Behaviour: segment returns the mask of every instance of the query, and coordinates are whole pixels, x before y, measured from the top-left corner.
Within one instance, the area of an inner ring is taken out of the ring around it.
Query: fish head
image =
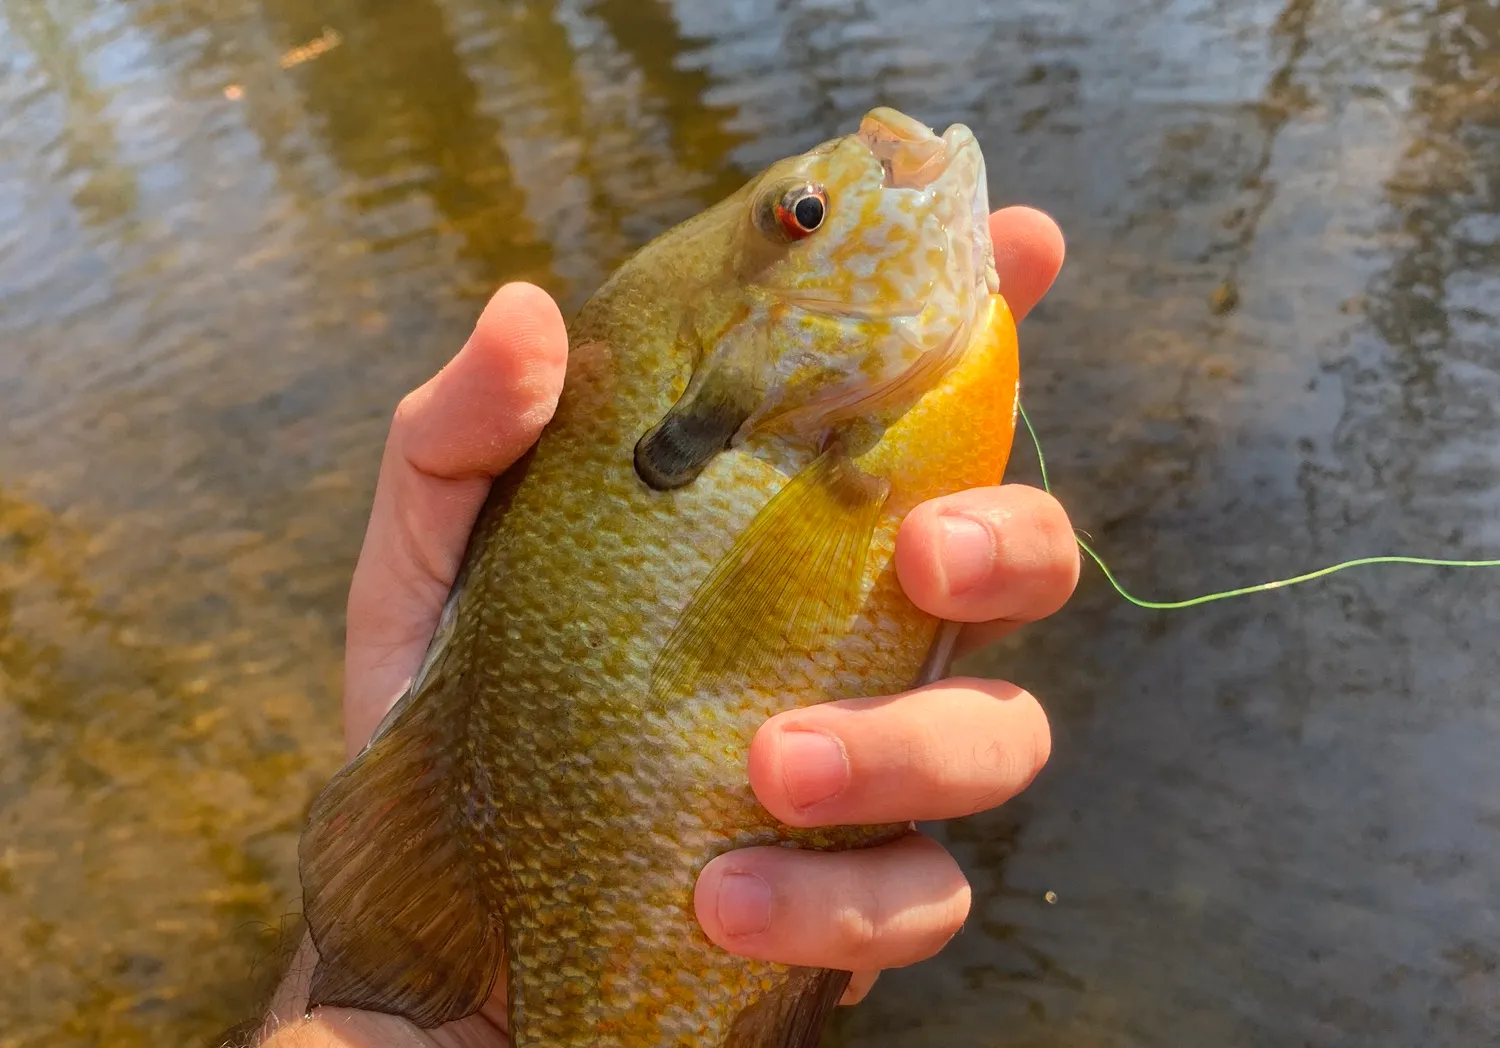
[[[999,290],[988,223],[989,206],[984,155],[971,129],[956,123],[941,134],[895,109],[870,110],[856,131],[771,165],[737,195],[724,281],[698,316],[693,336],[703,351],[683,395],[637,444],[636,470],[651,487],[670,488],[689,482],[716,453],[768,430],[815,438],[843,422],[897,414],[932,386],[960,356],[991,293]]]

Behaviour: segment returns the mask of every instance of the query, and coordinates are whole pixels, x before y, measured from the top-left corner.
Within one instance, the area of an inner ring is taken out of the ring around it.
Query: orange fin
[[[653,690],[660,695],[690,695],[703,687],[765,674],[785,653],[810,651],[820,637],[847,624],[856,612],[870,540],[889,492],[888,482],[860,471],[841,448],[833,446],[795,476],[761,510],[696,591],[659,656],[653,672]]]
[[[420,1027],[431,1028],[476,1012],[489,997],[503,963],[503,937],[492,919],[472,860],[466,829],[455,816],[463,808],[463,780],[452,762],[467,753],[462,737],[468,696],[463,673],[453,671],[450,645],[456,600],[450,598],[431,651],[410,688],[379,728],[373,741],[315,798],[299,849],[305,915],[320,958],[312,977],[308,1009],[324,1004],[401,1015]]]
[[[851,972],[826,969],[794,969],[783,989],[759,998],[737,1016],[724,1043],[725,1048],[816,1048],[828,1019],[841,998],[851,979]]]

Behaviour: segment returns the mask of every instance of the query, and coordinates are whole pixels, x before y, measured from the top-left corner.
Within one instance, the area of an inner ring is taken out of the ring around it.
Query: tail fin
[[[444,674],[443,660],[431,659],[366,750],[334,778],[315,800],[299,849],[305,913],[320,959],[313,975],[308,1006],[335,1005],[400,1015],[426,1029],[475,1013],[489,997],[502,966],[504,945],[500,928],[491,915],[460,816],[463,809],[463,769],[452,766],[467,754],[462,738],[469,696],[462,674]]]

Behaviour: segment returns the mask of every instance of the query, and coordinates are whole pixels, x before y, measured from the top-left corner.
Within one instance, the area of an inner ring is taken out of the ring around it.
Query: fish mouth
[[[983,153],[972,130],[963,124],[953,123],[940,135],[918,120],[887,106],[868,111],[855,135],[882,165],[886,189],[949,192],[968,195],[968,223],[974,273],[991,294],[999,290],[989,229],[989,203],[986,167]]]
[[[919,121],[892,108],[878,107],[865,115],[855,135],[883,165],[887,189],[924,189],[934,184],[963,159],[979,154],[977,141],[968,127],[954,123],[940,136]]]
[[[998,290],[988,225],[989,213],[987,179],[983,154],[975,135],[965,124],[951,124],[942,135],[908,115],[886,106],[868,111],[854,137],[883,165],[885,189],[942,194],[968,200],[964,217],[953,216],[963,241],[970,242],[974,279],[992,293]],[[924,301],[878,305],[840,301],[808,293],[783,293],[782,299],[797,308],[829,315],[870,320],[914,319],[924,311]]]

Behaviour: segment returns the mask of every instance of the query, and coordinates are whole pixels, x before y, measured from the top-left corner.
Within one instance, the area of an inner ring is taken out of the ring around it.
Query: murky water
[[[1380,551],[1495,556],[1500,540],[1500,16],[1492,1],[1241,0],[824,2],[781,0],[188,0],[0,0],[0,929],[0,1046],[200,1044],[253,1010],[284,914],[295,911],[294,838],[306,800],[339,762],[337,703],[343,602],[390,409],[457,349],[486,294],[506,278],[540,281],[572,309],[631,248],[726,192],[764,162],[844,130],[875,102],[975,127],[989,154],[993,200],[1049,209],[1071,238],[1066,274],[1022,330],[1025,399],[1043,434],[1059,493],[1127,583],[1151,596],[1191,595]],[[858,1046],[1479,1046],[1500,1040],[1500,575],[1383,567],[1249,600],[1166,614],[1130,609],[1090,570],[1069,609],[976,661],[1037,691],[1055,718],[1054,763],[1022,800],[945,830],[978,888],[973,921],[938,960],[887,976],[871,1000],[842,1016],[838,1041]],[[1014,477],[1035,480],[1031,458],[1018,452]]]

